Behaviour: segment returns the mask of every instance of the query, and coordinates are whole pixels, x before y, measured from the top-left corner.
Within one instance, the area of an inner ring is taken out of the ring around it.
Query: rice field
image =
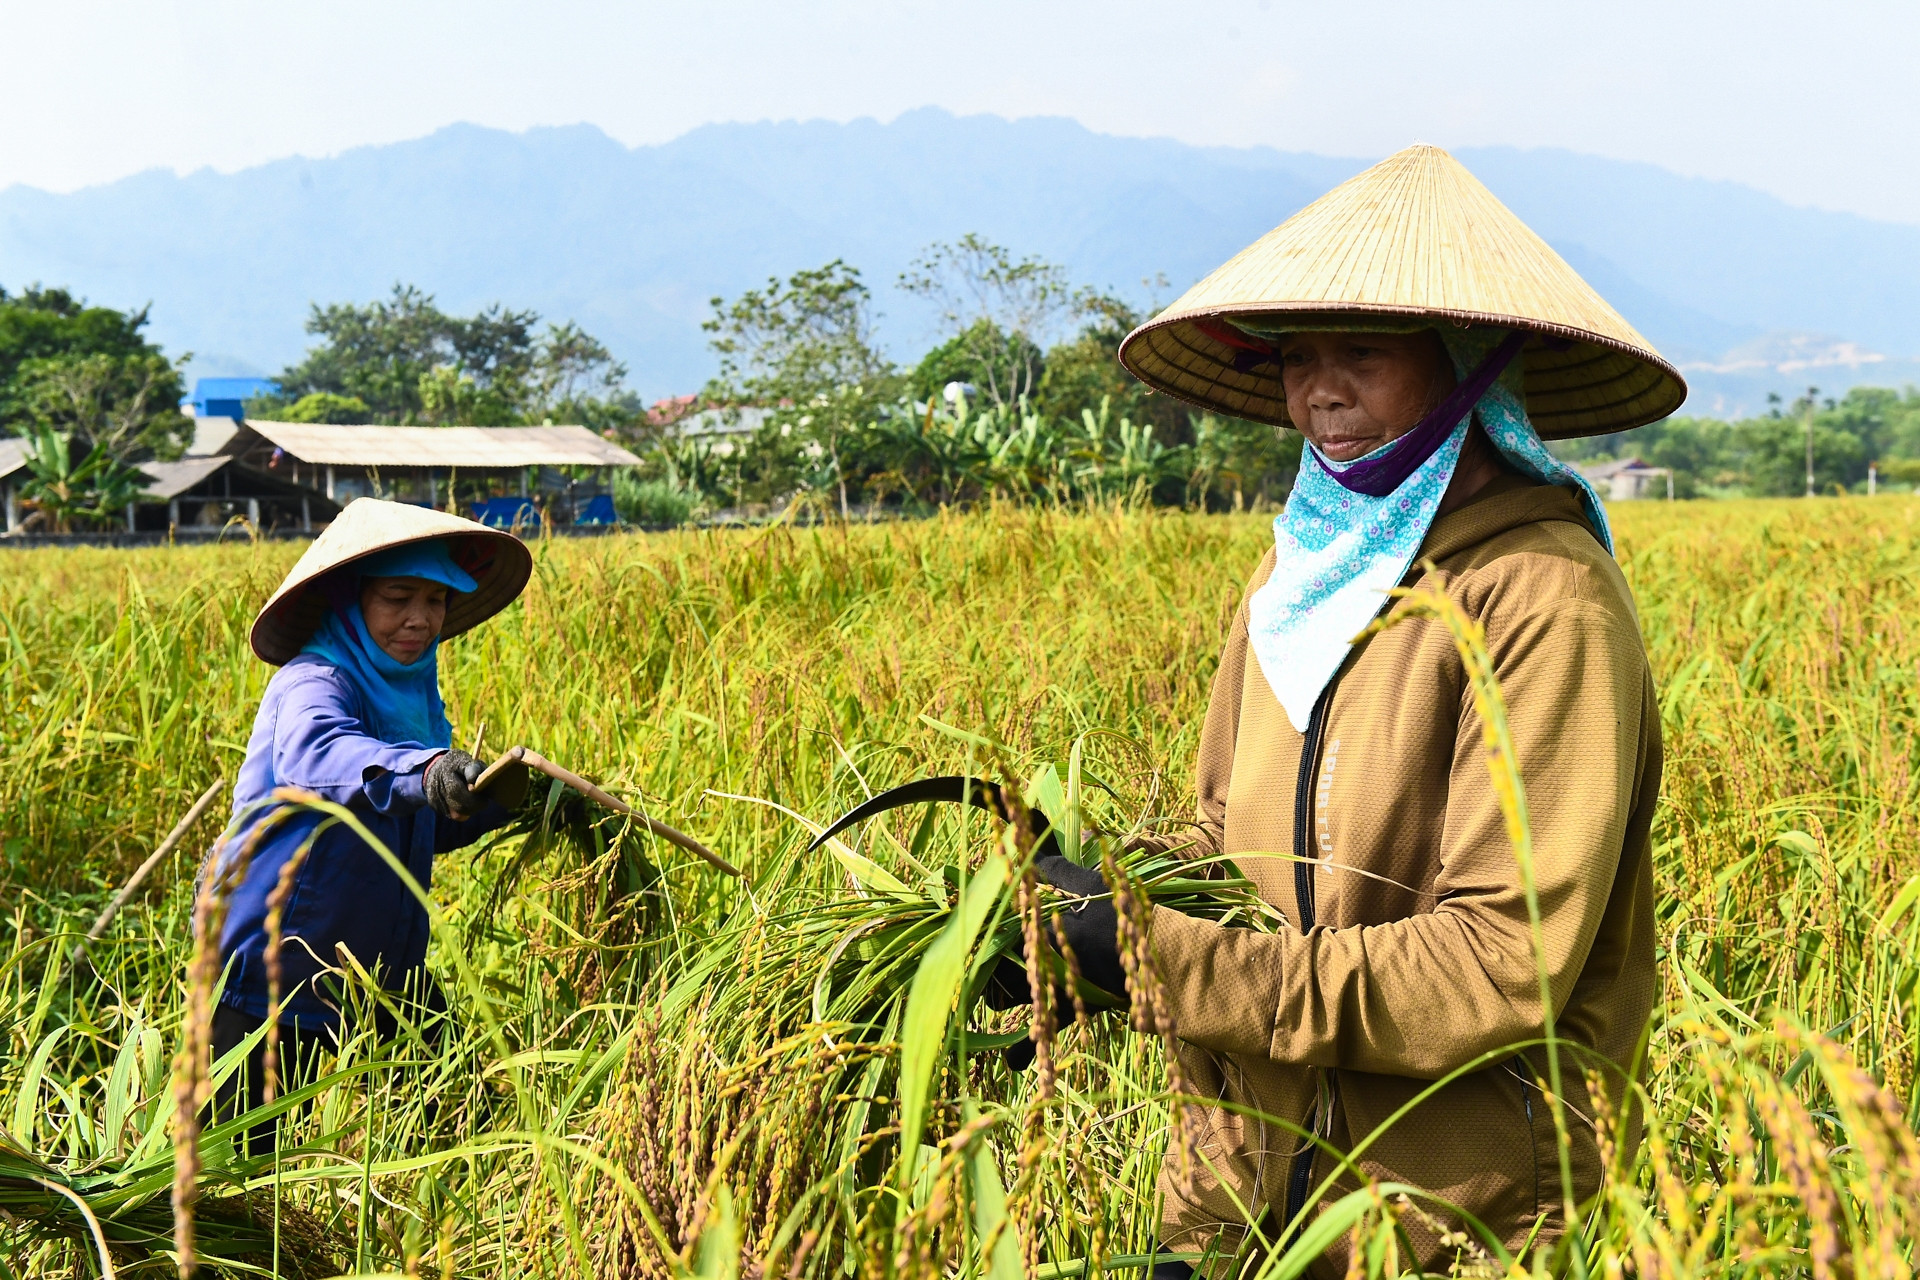
[[[1019,889],[1029,841],[983,817],[891,815],[839,850],[806,851],[811,831],[876,790],[923,774],[971,771],[1023,781],[1037,805],[1115,830],[1187,809],[1192,758],[1218,648],[1245,578],[1271,535],[1261,517],[1001,509],[910,524],[661,534],[541,544],[525,603],[442,651],[456,742],[531,746],[704,840],[747,872],[744,883],[568,802],[435,869],[433,966],[454,1006],[437,1039],[350,1040],[322,1078],[289,1097],[274,1156],[245,1156],[230,1123],[183,1142],[176,1101],[208,1083],[176,1056],[191,1028],[194,868],[226,815],[217,805],[77,964],[68,955],[106,901],[215,778],[232,778],[269,670],[246,651],[246,625],[300,548],[283,544],[140,550],[0,551],[0,1020],[0,1275],[178,1274],[180,1217],[189,1217],[200,1274],[669,1277],[1133,1274],[1153,1244],[1155,1175],[1177,1123],[1160,1038],[1067,1010],[1036,1067],[1015,1074],[1000,1055],[1034,1015],[961,1008],[982,939],[1011,940],[1041,908]],[[1668,757],[1656,846],[1665,997],[1648,1031],[1645,1140],[1557,1249],[1515,1259],[1469,1239],[1455,1269],[1468,1274],[1911,1276],[1920,1162],[1913,1135],[1920,828],[1913,763],[1920,708],[1920,500],[1899,498],[1622,504],[1615,525],[1661,691]],[[1252,1274],[1298,1276],[1325,1240],[1348,1237],[1356,1275],[1402,1270],[1397,1220],[1418,1206],[1365,1192],[1329,1206],[1299,1240],[1269,1239]],[[189,1214],[175,1215],[176,1147],[187,1153]]]

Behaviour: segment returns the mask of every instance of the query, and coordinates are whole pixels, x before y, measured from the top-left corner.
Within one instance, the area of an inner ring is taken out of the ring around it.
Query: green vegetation
[[[301,362],[279,374],[280,394],[250,403],[249,414],[300,421],[358,421],[490,425],[548,421],[625,423],[639,414],[637,402],[620,388],[626,372],[602,344],[571,322],[539,328],[540,316],[495,305],[469,317],[449,316],[418,288],[396,284],[389,298],[361,306],[349,303],[314,305],[305,329],[320,340]]]
[[[626,523],[648,528],[672,527],[686,524],[700,509],[698,496],[682,486],[673,474],[644,479],[626,470],[614,476],[613,499],[618,517]]]
[[[117,460],[107,448],[95,448],[77,454],[74,436],[42,425],[30,428],[24,438],[28,446],[23,458],[29,478],[23,487],[47,532],[68,533],[90,524],[104,524],[120,519],[126,505],[136,497],[143,485],[139,473]]]
[[[1908,488],[1920,481],[1920,391],[1910,387],[1903,393],[1885,389],[1856,387],[1839,399],[1820,399],[1816,388],[1787,407],[1776,401],[1765,416],[1729,422],[1710,418],[1677,417],[1617,435],[1555,444],[1556,452],[1573,459],[1637,456],[1649,464],[1673,469],[1677,497],[1792,495],[1805,493],[1808,426],[1812,432],[1814,481],[1816,492],[1865,492],[1870,462],[1879,465],[1879,483]]]
[[[1063,268],[971,235],[926,246],[895,283],[901,293],[931,308],[941,327],[935,344],[911,365],[898,365],[876,340],[874,295],[857,268],[839,259],[712,302],[706,329],[719,367],[692,406],[645,406],[624,385],[625,367],[579,325],[496,304],[464,318],[443,311],[432,296],[405,284],[372,303],[314,304],[306,326],[317,343],[279,378],[282,393],[250,402],[249,413],[292,421],[499,425],[580,422],[634,449],[643,463],[620,482],[617,509],[648,526],[798,507],[824,515],[913,514],[993,500],[1105,501],[1118,497],[1211,511],[1268,508],[1284,497],[1299,458],[1296,434],[1197,412],[1132,380],[1116,359],[1121,340],[1146,317],[1125,299],[1070,280]],[[176,367],[140,335],[147,315],[86,306],[63,290],[34,288],[0,298],[0,435],[29,435],[45,427],[69,439],[73,467],[99,446],[118,467],[177,454],[191,426],[173,407],[182,392]],[[1555,444],[1570,461],[1633,457],[1673,471],[1676,497],[1799,495],[1805,489],[1809,427],[1817,492],[1864,492],[1872,464],[1879,484],[1901,491],[1920,485],[1920,390],[1853,389],[1838,399],[1808,395],[1740,422],[1680,416],[1615,436]],[[25,494],[46,528],[83,528],[115,519],[115,486],[62,495],[35,483]],[[751,410],[754,431],[712,431],[740,420]]]
[[[21,494],[36,511],[30,520],[56,532],[117,520],[138,483],[128,464],[179,455],[191,434],[191,423],[177,408],[184,391],[177,366],[141,335],[148,314],[88,306],[65,290],[33,286],[14,296],[0,287],[0,435],[26,438],[31,471]]]
[[[147,310],[129,313],[88,305],[65,290],[33,286],[14,296],[0,287],[0,434],[22,435],[29,426],[47,426],[108,447],[117,457],[144,450],[163,457],[177,455],[191,431],[177,407],[184,391],[176,367],[140,333],[147,323]]]
[[[1117,363],[1118,344],[1142,318],[1120,300],[1069,284],[1062,269],[969,235],[954,243],[930,245],[901,278],[901,289],[936,305],[948,334],[909,371],[899,370],[873,342],[872,297],[858,270],[839,260],[713,304],[706,327],[721,368],[701,397],[725,419],[752,405],[757,429],[711,445],[651,429],[633,434],[645,457],[641,478],[668,480],[710,511],[795,504],[839,513],[886,510],[915,513],[991,499],[1104,502],[1114,498],[1219,510],[1275,503],[1297,466],[1299,441],[1257,424],[1192,413],[1135,382]]]
[[[241,1158],[229,1124],[202,1137],[196,1218],[200,1252],[287,1275],[606,1276],[1068,1275],[1151,1248],[1154,1180],[1174,1127],[1160,1042],[1105,1015],[1060,1030],[1048,1060],[1016,1076],[991,1049],[1026,1029],[1031,1011],[996,1014],[942,999],[1021,910],[1018,841],[983,816],[889,814],[839,850],[804,851],[815,823],[910,776],[970,770],[1026,780],[1034,801],[1112,831],[1182,816],[1212,668],[1243,580],[1271,538],[1265,520],[1113,508],[1083,513],[995,507],[908,524],[691,532],[541,544],[525,603],[445,650],[447,700],[460,742],[526,743],[635,797],[747,869],[747,886],[615,826],[533,821],[436,870],[434,966],[452,995],[454,1022],[437,1054],[412,1039],[350,1043],[282,1133],[279,1158]],[[1909,749],[1920,723],[1920,504],[1895,498],[1618,507],[1620,545],[1660,684],[1668,763],[1655,844],[1663,996],[1649,1030],[1641,1158],[1612,1172],[1577,1250],[1540,1266],[1585,1276],[1911,1275],[1920,1164],[1913,1137],[1920,821]],[[268,671],[245,651],[245,626],[299,548],[0,551],[0,888],[10,906],[0,969],[0,1259],[19,1276],[100,1275],[95,1227],[121,1276],[172,1272],[168,1061],[183,1041],[193,864],[218,824],[208,821],[75,969],[64,958],[103,902],[214,776],[233,773]],[[1395,1271],[1393,1221],[1422,1207],[1383,1190],[1330,1206],[1313,1239],[1351,1235],[1368,1275]],[[1463,1245],[1466,1267],[1503,1269]]]
[[[637,450],[643,464],[616,483],[616,508],[636,524],[676,524],[704,514],[803,507],[844,516],[885,511],[923,514],[944,505],[993,499],[1104,500],[1118,496],[1215,510],[1276,503],[1297,464],[1299,442],[1254,424],[1199,415],[1145,389],[1119,368],[1116,349],[1142,317],[1120,300],[1068,282],[1061,268],[970,236],[927,248],[899,283],[903,291],[934,304],[949,332],[913,369],[902,371],[876,343],[872,294],[857,268],[837,260],[713,302],[706,330],[719,368],[690,411],[648,413],[621,384],[626,372],[601,343],[572,323],[541,326],[537,314],[496,305],[467,318],[448,315],[429,294],[403,284],[375,303],[315,305],[306,327],[318,342],[279,378],[280,393],[250,401],[249,414],[292,421],[499,425],[580,422]],[[751,410],[755,431],[687,436],[676,423],[692,412],[725,425]]]

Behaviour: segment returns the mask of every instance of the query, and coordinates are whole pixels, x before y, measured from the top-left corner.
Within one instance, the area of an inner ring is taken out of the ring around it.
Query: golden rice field
[[[889,819],[855,859],[808,853],[799,815],[823,822],[879,788],[932,771],[1029,775],[1074,747],[1116,794],[1084,805],[1103,827],[1182,810],[1215,655],[1243,583],[1269,536],[1264,519],[1155,512],[1063,513],[1005,509],[911,524],[664,534],[542,544],[525,604],[442,651],[456,741],[528,745],[629,795],[746,868],[748,886],[561,804],[554,837],[527,830],[441,862],[432,964],[453,996],[455,1026],[432,1054],[417,1040],[351,1041],[284,1127],[277,1157],[242,1157],[227,1125],[200,1136],[193,1226],[202,1275],[1063,1277],[1124,1268],[1153,1245],[1153,1184],[1169,1126],[1160,1043],[1106,1019],[1060,1031],[1048,1067],[1016,1076],[980,1044],[1018,1035],[1025,1017],[949,1008],[977,908],[982,936],[1020,927],[1007,892],[979,889],[1003,847],[986,821]],[[1471,1274],[1911,1276],[1920,1211],[1920,1154],[1913,1137],[1920,830],[1913,751],[1920,722],[1920,500],[1897,498],[1621,505],[1614,519],[1662,695],[1668,762],[1656,840],[1665,999],[1648,1031],[1646,1139],[1559,1248],[1523,1259],[1468,1245],[1456,1269]],[[205,820],[79,966],[66,956],[103,903],[215,777],[233,777],[268,670],[246,651],[246,624],[299,547],[232,544],[201,549],[0,551],[0,1020],[0,1276],[177,1275],[174,1131],[183,1029],[195,864],[220,824]],[[1264,1250],[1248,1274],[1302,1275],[1316,1239],[1351,1234],[1357,1273],[1395,1273],[1398,1199],[1364,1196],[1326,1206],[1314,1231]]]

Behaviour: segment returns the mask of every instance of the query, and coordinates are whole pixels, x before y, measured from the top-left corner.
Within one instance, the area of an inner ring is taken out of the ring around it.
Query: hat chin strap
[[[1382,453],[1343,466],[1321,459],[1331,477],[1348,490],[1378,498],[1393,493],[1446,440],[1522,349],[1529,335],[1523,330],[1515,330],[1508,335],[1445,399]]]

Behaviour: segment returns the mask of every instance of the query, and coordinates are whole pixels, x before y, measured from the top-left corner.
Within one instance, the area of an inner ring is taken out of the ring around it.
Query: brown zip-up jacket
[[[1171,1151],[1162,1175],[1164,1245],[1174,1248],[1232,1247],[1247,1214],[1266,1210],[1269,1239],[1298,1205],[1340,1169],[1324,1152],[1299,1160],[1296,1134],[1232,1110],[1251,1109],[1313,1130],[1346,1152],[1432,1082],[1488,1052],[1539,1037],[1543,1027],[1529,917],[1464,670],[1443,623],[1409,619],[1356,647],[1324,703],[1316,753],[1302,773],[1304,743],[1249,654],[1247,605],[1242,598],[1212,690],[1197,765],[1198,851],[1228,853],[1295,927],[1261,935],[1155,908],[1150,932],[1168,990],[1189,1088],[1231,1105],[1202,1109],[1192,1196],[1182,1195]],[[1649,828],[1662,772],[1659,712],[1631,596],[1618,567],[1593,535],[1572,492],[1505,475],[1432,526],[1421,553],[1438,572],[1413,571],[1411,585],[1442,588],[1481,624],[1505,695],[1530,821],[1546,958],[1561,1035],[1630,1070],[1656,994]],[[1545,1214],[1542,1239],[1560,1230],[1561,1179],[1541,1053],[1531,1050],[1453,1081],[1371,1142],[1358,1163],[1372,1179],[1419,1185],[1475,1215],[1514,1248]],[[1563,1053],[1577,1202],[1597,1189],[1600,1168],[1581,1059]],[[1404,1221],[1424,1268],[1444,1270],[1454,1255],[1429,1225],[1410,1213]],[[1328,1277],[1344,1272],[1344,1238],[1315,1268]],[[1247,587],[1250,595],[1272,572],[1271,550]],[[1358,1184],[1341,1173],[1322,1205]],[[1296,832],[1296,793],[1307,800]]]

